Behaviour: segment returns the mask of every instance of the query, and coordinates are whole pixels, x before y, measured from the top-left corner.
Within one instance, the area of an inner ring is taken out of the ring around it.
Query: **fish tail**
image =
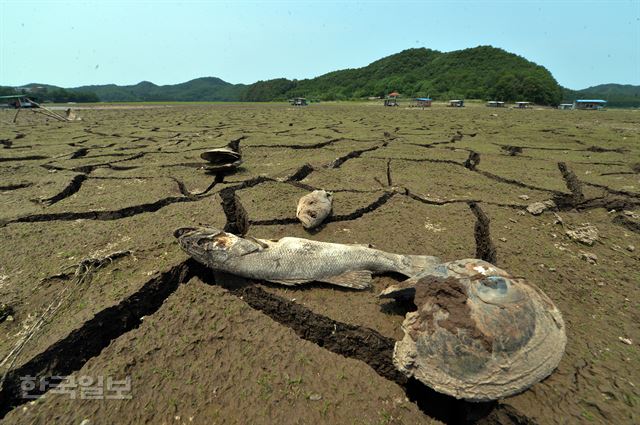
[[[441,264],[441,261],[438,257],[422,255],[404,255],[400,272],[408,277],[412,277],[422,272],[428,271],[433,269],[439,264]]]

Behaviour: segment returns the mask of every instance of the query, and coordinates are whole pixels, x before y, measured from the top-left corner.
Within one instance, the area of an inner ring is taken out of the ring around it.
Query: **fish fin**
[[[402,268],[398,271],[408,277],[412,277],[422,273],[432,272],[435,268],[441,264],[441,260],[438,258],[433,256],[419,255],[405,255]]]
[[[372,278],[371,272],[367,270],[359,270],[355,271],[351,271],[335,276],[318,279],[318,281],[335,285],[357,289],[364,289],[371,286]]]

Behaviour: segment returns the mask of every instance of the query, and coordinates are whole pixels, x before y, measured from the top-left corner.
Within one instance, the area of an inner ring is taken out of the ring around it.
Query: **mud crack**
[[[85,174],[78,174],[72,178],[71,182],[61,191],[57,194],[49,198],[38,200],[42,203],[50,206],[62,200],[71,196],[76,193],[80,190],[83,183],[89,177]]]
[[[23,161],[38,160],[47,159],[50,157],[39,155],[29,155],[31,156],[4,158],[0,158],[0,162]]]
[[[274,144],[264,145],[266,144],[258,145],[251,145],[250,148],[283,148],[297,150],[316,149],[328,146],[340,141],[347,140],[352,140],[354,139],[338,138],[333,139],[329,140],[312,144]]]
[[[619,214],[615,216],[612,220],[613,223],[620,225],[635,233],[640,233],[640,222],[634,221],[624,215]]]
[[[9,371],[0,393],[0,420],[11,410],[31,400],[22,397],[20,377],[33,376],[39,379],[66,376],[80,369],[89,359],[99,355],[113,340],[141,325],[141,318],[157,311],[163,303],[181,284],[189,280],[189,267],[186,260],[146,282],[139,290],[116,305],[102,310],[80,327],[72,331],[69,335],[55,343],[18,368]],[[36,389],[29,395],[40,395],[49,390],[40,391]],[[48,379],[52,384],[57,382],[53,379]]]
[[[383,147],[387,146],[388,141],[378,146],[374,146],[366,149],[352,151],[345,155],[336,159],[325,167],[332,169],[340,168],[344,163],[350,159],[356,158],[360,157],[363,153],[374,151]]]
[[[511,156],[515,156],[523,153],[523,148],[519,146],[505,145],[500,145],[502,150],[503,150]]]
[[[570,191],[572,195],[567,200],[559,198],[554,200],[558,205],[564,203],[569,202],[574,205],[578,204],[584,201],[585,199],[582,188],[582,185],[573,171],[563,162],[558,162],[557,166],[560,171],[565,182],[566,186]]]
[[[220,193],[221,199],[221,203],[226,219],[226,223],[223,229],[226,232],[232,233],[241,236],[246,235],[250,225],[248,215],[235,192],[232,188],[225,188]]]
[[[86,156],[89,150],[87,149],[89,148],[80,148],[70,155],[69,159],[73,159],[80,158]]]
[[[0,186],[0,191],[10,191],[28,187],[32,186],[34,184],[29,182],[30,183],[23,183],[8,185]]]
[[[479,165],[480,161],[480,154],[474,151],[470,151],[468,158],[463,163],[464,167],[472,171],[476,171],[476,167]]]
[[[490,219],[482,210],[476,202],[469,202],[468,205],[472,212],[476,216],[476,221],[474,227],[474,235],[476,243],[476,252],[474,256],[497,266],[497,253],[490,234]]]
[[[155,212],[171,204],[185,202],[192,202],[200,200],[207,196],[197,197],[187,197],[182,196],[178,197],[169,197],[161,199],[155,202],[132,206],[116,210],[106,211],[67,212],[44,214],[35,214],[17,218],[4,223],[0,223],[0,227],[14,223],[44,222],[53,221],[72,221],[82,219],[105,221],[116,220],[129,217],[148,212]]]
[[[193,274],[205,283],[211,285],[218,285],[228,290],[256,310],[261,312],[276,322],[293,330],[299,338],[312,342],[327,350],[345,357],[363,361],[382,377],[399,385],[405,392],[408,398],[413,402],[428,416],[448,424],[470,424],[481,423],[524,424],[533,423],[514,409],[505,407],[496,402],[471,403],[438,393],[413,378],[408,378],[397,370],[393,364],[392,357],[395,341],[369,328],[340,322],[316,313],[304,306],[270,293],[250,282],[230,284],[214,280],[209,269],[193,262]],[[500,422],[491,422],[498,415],[511,415],[513,419]]]

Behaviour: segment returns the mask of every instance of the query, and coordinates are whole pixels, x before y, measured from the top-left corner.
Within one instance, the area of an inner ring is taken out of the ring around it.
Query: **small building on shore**
[[[430,98],[417,98],[415,99],[416,103],[416,106],[424,108],[425,107],[431,107],[432,105],[432,99]]]
[[[398,100],[399,94],[400,93],[395,92],[391,92],[384,101],[384,106],[399,106]]]
[[[12,108],[16,109],[23,108],[35,108],[37,107],[33,101],[30,98],[23,94],[18,95],[14,95],[0,96],[0,102],[3,108]]]
[[[524,101],[520,101],[516,102],[516,108],[521,109],[526,109],[530,107],[530,102]]]
[[[493,101],[488,101],[486,105],[488,107],[497,107],[495,108],[505,107],[505,102],[492,100]]]
[[[572,110],[574,105],[569,103],[564,103],[559,105],[558,104],[558,109],[563,110]]]
[[[598,110],[603,109],[606,105],[607,101],[599,99],[582,99],[578,100],[575,100],[574,104],[574,109],[589,110]]]
[[[305,98],[298,97],[294,98],[289,101],[292,106],[307,106],[308,104],[307,99]]]
[[[449,107],[464,107],[464,100],[454,99],[449,101]]]

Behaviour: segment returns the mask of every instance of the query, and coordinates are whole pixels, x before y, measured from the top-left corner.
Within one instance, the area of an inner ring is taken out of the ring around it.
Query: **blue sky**
[[[204,76],[215,76],[232,83],[248,83],[271,78],[309,78],[338,69],[360,67],[380,58],[413,47],[426,47],[442,51],[449,51],[484,45],[492,45],[520,55],[548,68],[562,85],[576,89],[603,83],[640,84],[640,0],[576,1],[495,1],[331,2],[283,1],[279,2],[163,1],[56,1],[0,0],[0,85],[20,85],[32,82],[48,83],[68,87],[90,84],[133,84],[145,80],[160,84],[172,84]]]

